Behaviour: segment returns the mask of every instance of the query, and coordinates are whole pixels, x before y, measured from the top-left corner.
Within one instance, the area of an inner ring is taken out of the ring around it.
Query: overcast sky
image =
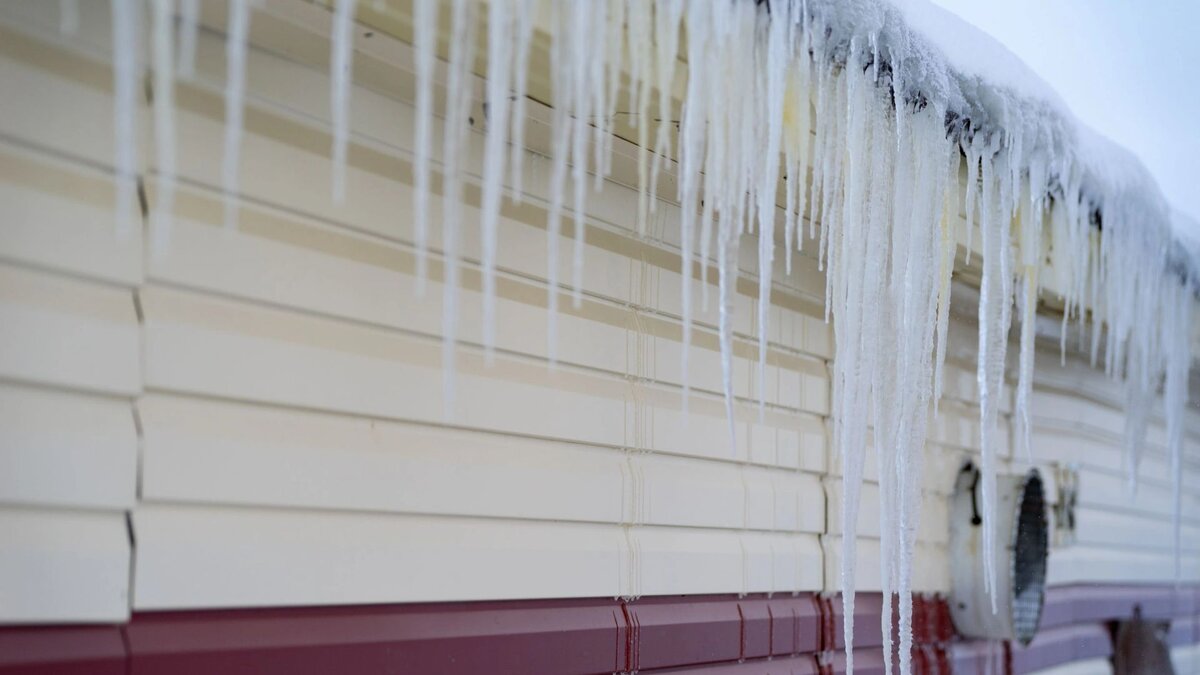
[[[1000,40],[1057,90],[1081,121],[1134,152],[1147,166],[1172,205],[1200,221],[1200,41],[1195,33],[1200,25],[1200,0],[932,0]]]

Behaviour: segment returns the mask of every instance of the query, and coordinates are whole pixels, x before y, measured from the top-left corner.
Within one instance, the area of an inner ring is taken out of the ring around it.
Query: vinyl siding
[[[433,246],[426,297],[416,298],[411,223],[412,58],[408,46],[378,32],[357,42],[346,204],[330,200],[327,10],[295,0],[268,0],[254,13],[237,230],[221,226],[223,3],[205,3],[195,80],[176,82],[179,188],[169,242],[153,251],[146,232],[114,233],[107,6],[86,2],[79,36],[59,36],[55,2],[0,2],[0,89],[32,93],[9,99],[0,118],[0,463],[0,621],[114,621],[134,610],[521,598],[838,590],[841,525],[840,468],[829,441],[831,328],[823,318],[824,281],[810,247],[775,275],[763,413],[757,408],[756,247],[743,244],[735,312],[736,451],[730,449],[721,390],[715,302],[695,314],[687,417],[682,403],[680,280],[673,178],[666,175],[647,237],[636,233],[635,147],[617,139],[613,176],[589,200],[583,302],[576,308],[561,289],[557,364],[548,363],[546,266],[547,108],[530,102],[525,203],[503,207],[498,261],[496,349],[490,364],[481,346],[478,240],[472,233],[479,190],[467,187],[455,404],[449,417],[443,407],[441,256]],[[1143,460],[1143,487],[1131,502],[1123,488],[1120,410],[1112,383],[1073,356],[1063,368],[1051,352],[1039,354],[1035,444],[1037,464],[1077,463],[1081,476],[1078,541],[1052,553],[1052,580],[1166,581],[1172,570],[1166,464],[1159,424]],[[955,317],[941,413],[931,424],[914,587],[947,592],[947,497],[960,463],[979,452],[973,326],[969,317]],[[878,589],[878,487],[871,455],[859,523],[859,589]],[[1187,472],[1188,579],[1199,579],[1200,459],[1193,450]],[[149,210],[161,195],[147,101],[140,100],[140,174]],[[484,118],[480,112],[469,166],[480,166]],[[429,242],[441,242],[439,200],[434,198]],[[570,279],[570,239],[563,236],[560,280]],[[1024,458],[1004,457],[1002,467],[1019,470]]]

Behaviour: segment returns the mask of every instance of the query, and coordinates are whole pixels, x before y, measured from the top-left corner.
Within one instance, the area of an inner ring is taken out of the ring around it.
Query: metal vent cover
[[[958,632],[971,637],[1013,640],[1026,645],[1033,639],[1039,625],[1044,602],[1049,533],[1043,484],[1036,468],[1024,474],[997,476],[997,495],[995,568],[997,572],[996,612],[992,613],[992,601],[986,590],[983,568],[982,521],[979,470],[968,463],[959,473],[951,506],[950,552],[952,581],[951,614]]]

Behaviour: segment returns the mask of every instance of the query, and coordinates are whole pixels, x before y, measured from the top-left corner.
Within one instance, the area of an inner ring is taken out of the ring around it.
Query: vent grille
[[[1017,504],[1017,522],[1014,534],[1014,553],[1012,558],[1013,598],[1013,630],[1015,639],[1024,645],[1030,643],[1037,631],[1044,602],[1048,547],[1048,526],[1045,515],[1045,502],[1043,486],[1039,474],[1031,471],[1027,476]]]

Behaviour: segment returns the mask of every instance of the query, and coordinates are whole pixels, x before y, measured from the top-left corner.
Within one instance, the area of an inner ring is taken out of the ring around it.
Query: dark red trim
[[[626,668],[626,624],[620,603],[609,600],[557,600],[545,601],[428,604],[363,607],[153,613],[137,614],[128,626],[132,673],[198,673],[395,672],[430,673],[612,673]]]
[[[114,626],[86,626],[82,627],[32,627],[0,628],[0,672],[7,673],[81,675],[85,674],[112,675],[124,675],[127,651],[123,641],[121,628]]]
[[[151,675],[159,673],[293,673],[297,672],[530,673],[696,672],[711,675],[753,675],[762,673],[829,674],[844,672],[841,599],[835,596],[801,594],[769,597],[728,595],[657,597],[626,601],[610,599],[552,600],[136,613],[130,622],[121,626],[0,628],[0,675],[59,673]],[[1051,589],[1041,632],[1027,648],[955,638],[946,601],[937,595],[914,597],[914,670],[919,673],[1023,673],[1077,660],[1107,656],[1112,648],[1106,623],[1133,616],[1136,607],[1147,619],[1171,620],[1171,645],[1200,644],[1200,588],[1109,586],[1094,585]],[[855,604],[856,673],[882,672],[884,655],[879,634],[882,596],[860,593]]]

